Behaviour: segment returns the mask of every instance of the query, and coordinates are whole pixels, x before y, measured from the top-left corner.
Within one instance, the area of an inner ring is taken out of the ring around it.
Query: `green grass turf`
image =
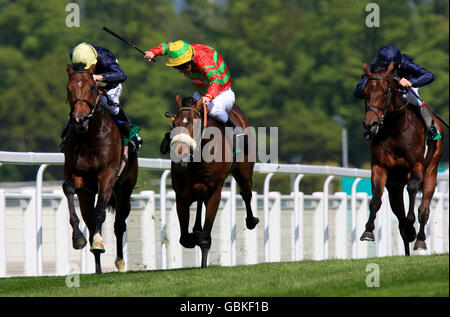
[[[449,296],[449,255],[417,256],[406,257],[402,256],[353,260],[335,260],[269,263],[254,265],[230,267],[211,266],[206,269],[192,268],[185,269],[129,272],[125,273],[88,274],[80,276],[80,287],[66,287],[66,276],[54,277],[16,277],[0,279],[0,296],[12,296],[16,297],[27,296],[102,296],[198,297],[303,297],[366,296],[370,297]],[[366,266],[373,262],[379,266],[379,287],[366,287],[366,278],[371,272],[366,272]]]

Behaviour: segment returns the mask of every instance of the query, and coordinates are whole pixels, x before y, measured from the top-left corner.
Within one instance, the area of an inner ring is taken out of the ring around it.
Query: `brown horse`
[[[117,178],[124,151],[123,139],[117,125],[112,119],[107,111],[98,105],[99,88],[93,77],[94,66],[87,70],[83,69],[84,64],[73,64],[67,66],[67,72],[69,77],[67,87],[70,106],[70,123],[64,148],[64,180],[63,189],[68,201],[70,216],[70,223],[73,229],[72,241],[74,249],[81,249],[88,243],[79,228],[79,219],[74,208],[74,195],[77,194],[83,219],[89,230],[90,251],[94,254],[96,266],[96,273],[101,273],[100,255],[105,251],[102,241],[102,225],[105,219],[107,207],[115,210],[115,217],[114,230],[116,238],[117,251],[116,266],[120,271],[124,271],[123,249],[122,240],[126,227],[125,221],[130,211],[130,197],[137,180],[137,155],[134,151],[130,153],[125,168]],[[97,202],[94,207],[96,193],[98,195]]]
[[[238,162],[228,159],[232,155],[233,149],[222,124],[211,118],[207,118],[203,109],[201,100],[197,102],[192,98],[188,97],[183,99],[177,94],[176,99],[178,113],[174,117],[175,128],[172,132],[171,157],[171,171],[172,185],[176,194],[176,204],[181,233],[180,244],[187,248],[193,248],[197,245],[201,248],[202,256],[201,267],[205,268],[207,264],[207,258],[211,243],[211,231],[221,198],[222,187],[227,176],[231,173],[241,188],[241,195],[245,203],[247,216],[246,225],[248,229],[254,229],[260,220],[253,216],[251,207],[252,187],[253,183],[252,179],[254,163],[249,161],[248,154],[244,154],[243,159]],[[220,131],[220,135],[215,135],[207,142],[205,138],[195,141],[194,131],[195,119],[202,123],[202,135],[209,128],[215,128],[215,131]],[[245,129],[248,125],[248,120],[243,112],[238,106],[235,105],[229,114],[235,123]],[[188,230],[190,205],[197,200],[197,214],[192,234]],[[201,223],[201,215],[203,202],[206,207],[205,221],[203,227]],[[214,160],[205,159],[203,152],[216,155]],[[182,158],[184,154],[190,161],[174,159],[175,155]],[[177,128],[185,128],[184,132],[176,131]],[[194,158],[203,153],[199,159]]]
[[[418,191],[422,190],[423,196],[418,212],[420,227],[413,250],[427,249],[426,242],[425,228],[430,212],[429,208],[436,184],[438,164],[443,152],[443,139],[427,142],[423,121],[421,119],[402,97],[402,89],[394,79],[393,62],[385,69],[373,74],[364,62],[363,69],[368,78],[365,88],[365,119],[363,123],[367,133],[370,137],[372,198],[369,206],[370,214],[365,231],[361,237],[361,241],[374,241],[374,220],[382,202],[381,198],[385,186],[388,191],[390,204],[399,222],[399,230],[404,243],[405,254],[410,255],[409,243],[416,239],[415,220],[415,201]],[[403,191],[406,184],[409,197],[409,209],[406,216],[403,198]],[[443,136],[443,128],[439,121],[434,118],[439,130]]]

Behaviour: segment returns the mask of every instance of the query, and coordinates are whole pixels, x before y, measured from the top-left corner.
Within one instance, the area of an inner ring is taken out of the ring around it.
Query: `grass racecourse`
[[[449,297],[449,255],[440,255],[403,257],[403,256],[354,260],[336,260],[272,263],[245,266],[227,267],[212,266],[205,269],[194,268],[170,270],[138,271],[123,273],[108,273],[100,275],[90,274],[79,276],[79,287],[68,287],[65,282],[76,284],[76,277],[14,277],[0,279],[0,297],[54,297],[70,297],[74,296],[93,297],[222,297],[399,297]],[[368,288],[366,282],[373,286]],[[378,287],[374,287],[379,281]]]

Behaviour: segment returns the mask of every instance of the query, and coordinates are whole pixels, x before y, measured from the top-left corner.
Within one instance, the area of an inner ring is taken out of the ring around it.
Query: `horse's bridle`
[[[74,101],[70,103],[71,112],[70,114],[72,117],[73,110],[76,103],[81,102],[85,102],[90,108],[90,113],[84,118],[89,118],[93,116],[93,113],[98,103],[99,99],[99,86],[95,80],[94,79],[92,74],[87,70],[82,70],[78,71],[75,71],[69,75],[69,78],[73,76],[75,74],[84,73],[88,73],[95,84],[91,86],[91,90],[94,90],[94,101],[90,101],[84,98],[78,98],[74,100]],[[67,101],[69,101],[69,96],[67,96]]]
[[[370,105],[366,106],[366,113],[370,111],[374,112],[376,115],[378,120],[378,124],[379,126],[383,125],[384,119],[384,118],[387,113],[388,108],[391,101],[392,94],[391,89],[391,84],[389,80],[385,77],[377,76],[373,76],[375,77],[369,77],[368,76],[367,81],[372,80],[383,80],[387,81],[388,84],[387,97],[384,107],[374,105]],[[382,111],[381,119],[379,116],[375,109]]]
[[[384,119],[387,113],[392,112],[403,110],[408,104],[411,98],[410,94],[408,94],[408,98],[406,102],[401,108],[395,109],[388,111],[391,100],[392,95],[391,84],[390,80],[388,78],[380,76],[372,76],[374,77],[369,77],[368,76],[367,81],[372,80],[383,80],[387,81],[388,85],[388,88],[386,93],[387,95],[386,103],[385,103],[384,107],[379,106],[371,105],[366,106],[366,113],[370,111],[374,112],[377,117],[378,121],[378,126],[380,127],[384,124]],[[381,119],[375,109],[381,110],[382,112]],[[399,79],[394,76],[394,79],[399,80]]]

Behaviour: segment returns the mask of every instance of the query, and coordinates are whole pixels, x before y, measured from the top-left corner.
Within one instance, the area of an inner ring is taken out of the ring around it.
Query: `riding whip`
[[[449,128],[449,124],[438,114],[433,110],[432,111],[431,107],[426,104],[414,90],[409,87],[406,87],[407,90],[420,100],[427,109],[437,118],[448,128]],[[400,78],[394,76],[394,78],[396,81],[400,81]]]
[[[146,54],[145,52],[140,49],[134,44],[127,40],[125,38],[111,30],[106,27],[103,27],[103,30],[109,33],[115,37],[119,39],[124,42],[131,47],[136,49],[138,51],[144,55]]]

